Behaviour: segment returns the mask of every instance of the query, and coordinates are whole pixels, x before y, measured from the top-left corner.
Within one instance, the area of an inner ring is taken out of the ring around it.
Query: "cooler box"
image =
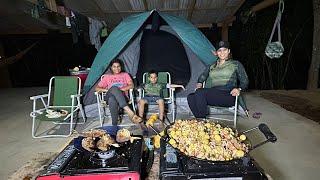
[[[83,70],[75,71],[72,69],[69,70],[71,76],[76,76],[80,78],[81,80],[81,82],[82,88],[85,83],[85,81],[89,73],[89,69]]]

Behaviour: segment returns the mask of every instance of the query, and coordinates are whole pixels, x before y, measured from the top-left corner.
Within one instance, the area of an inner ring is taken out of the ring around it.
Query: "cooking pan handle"
[[[263,123],[262,123],[258,125],[259,130],[263,133],[267,140],[273,143],[277,141],[277,137],[273,134],[267,125]]]
[[[262,132],[266,138],[266,140],[257,144],[251,147],[253,148],[249,149],[252,150],[260,146],[265,144],[266,143],[270,142],[275,143],[277,141],[277,137],[273,134],[267,125],[263,123],[259,124],[258,126],[251,129],[247,130],[241,133],[244,134],[250,132],[253,130],[259,129],[261,133]]]

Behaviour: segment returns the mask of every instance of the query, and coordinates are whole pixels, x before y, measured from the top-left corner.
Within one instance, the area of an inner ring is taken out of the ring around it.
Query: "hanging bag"
[[[284,3],[283,0],[280,0],[279,3],[279,8],[278,12],[273,28],[267,45],[265,51],[266,56],[267,56],[272,59],[276,58],[280,58],[283,54],[284,50],[284,48],[281,42],[281,30],[280,26],[281,18],[283,11],[284,7]],[[276,28],[277,28],[278,32],[278,41],[271,42]]]

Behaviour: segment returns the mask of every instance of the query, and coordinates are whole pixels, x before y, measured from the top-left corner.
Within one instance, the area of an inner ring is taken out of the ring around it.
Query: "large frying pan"
[[[238,134],[246,134],[252,131],[256,130],[260,130],[261,133],[264,134],[264,135],[266,139],[263,141],[254,145],[253,146],[248,138],[243,142],[248,145],[249,149],[249,151],[245,153],[245,156],[241,158],[237,159],[233,159],[228,161],[215,161],[203,159],[200,159],[192,156],[186,155],[183,151],[182,153],[179,149],[172,146],[172,148],[174,148],[180,157],[199,161],[205,163],[214,163],[214,164],[218,163],[222,163],[240,160],[246,157],[249,157],[249,152],[265,144],[266,143],[271,142],[273,143],[277,141],[277,137],[273,134],[267,125],[263,123],[262,123],[257,126],[253,128],[247,130],[240,133]],[[170,139],[168,130],[169,130],[174,123],[170,123],[172,124],[166,126],[164,130],[164,134],[165,135],[161,136],[159,131],[155,128],[153,126],[149,126],[152,130],[158,134],[166,143],[170,145],[169,141]],[[235,131],[237,130],[234,128],[230,128],[232,129]],[[224,127],[223,124],[219,123],[220,124]],[[200,121],[204,121],[202,120],[197,120]]]

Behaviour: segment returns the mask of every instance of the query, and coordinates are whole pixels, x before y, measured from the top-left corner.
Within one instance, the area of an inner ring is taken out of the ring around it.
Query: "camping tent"
[[[172,75],[172,83],[185,84],[187,91],[178,92],[176,96],[185,97],[194,90],[197,79],[207,64],[212,64],[217,58],[210,53],[214,48],[207,38],[195,27],[188,21],[180,17],[170,15],[153,10],[153,11],[133,15],[123,20],[110,34],[103,44],[96,56],[92,65],[91,69],[84,86],[84,94],[85,92],[84,104],[88,105],[96,102],[94,95],[94,87],[101,77],[106,71],[110,61],[115,58],[123,60],[126,70],[133,77],[140,77],[143,72],[153,69],[160,71],[169,71]],[[176,77],[183,77],[177,80]]]

